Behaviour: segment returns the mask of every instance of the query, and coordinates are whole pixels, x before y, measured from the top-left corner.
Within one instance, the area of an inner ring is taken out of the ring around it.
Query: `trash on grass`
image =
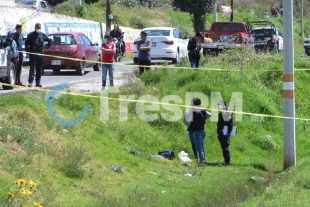
[[[178,156],[180,160],[184,163],[191,162],[192,160],[188,157],[188,153],[187,153],[183,151],[182,151],[178,153]]]
[[[120,166],[109,165],[109,167],[113,169],[114,171],[118,172],[122,172],[123,170],[124,169]]]

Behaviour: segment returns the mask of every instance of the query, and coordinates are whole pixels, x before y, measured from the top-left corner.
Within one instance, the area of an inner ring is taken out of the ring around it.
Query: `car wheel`
[[[134,64],[138,64],[139,60],[138,62],[138,58],[133,58],[133,62]]]
[[[53,69],[53,72],[60,72],[60,69]]]
[[[179,54],[179,50],[176,55],[176,58],[172,59],[172,64],[174,64],[178,63],[180,59]]]
[[[10,62],[9,68],[8,71],[8,75],[6,79],[5,77],[4,83],[10,84],[10,86],[6,85],[2,85],[3,87],[3,89],[8,90],[12,90],[13,88],[12,84],[13,86],[15,83],[15,67],[14,63]]]
[[[76,68],[76,73],[79,75],[84,75],[85,69],[85,62],[84,61],[80,62],[80,63]]]
[[[101,64],[98,62],[100,62],[100,56],[97,61],[98,63],[96,63],[93,67],[94,71],[100,71]]]

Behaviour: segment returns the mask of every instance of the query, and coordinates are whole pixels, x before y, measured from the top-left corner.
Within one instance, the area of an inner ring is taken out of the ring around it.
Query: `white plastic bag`
[[[180,160],[184,163],[191,162],[192,160],[188,157],[188,153],[187,153],[183,151],[182,151],[178,153],[178,156]]]

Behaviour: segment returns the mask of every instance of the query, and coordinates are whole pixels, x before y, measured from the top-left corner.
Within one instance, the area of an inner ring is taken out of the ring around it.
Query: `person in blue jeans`
[[[194,68],[199,68],[200,64],[200,59],[201,55],[200,54],[201,46],[201,42],[202,34],[200,33],[196,33],[196,35],[188,41],[188,46],[187,46],[189,61],[190,59],[191,67]]]
[[[113,63],[115,50],[115,46],[113,42],[113,38],[109,35],[105,35],[105,38],[102,44],[102,85],[102,90],[104,90],[106,86],[106,83],[107,71],[109,71],[110,86],[114,86],[113,79],[114,66]]]
[[[206,135],[204,128],[205,123],[207,118],[211,117],[211,114],[201,107],[201,100],[198,98],[194,98],[191,102],[191,104],[192,108],[187,111],[184,118],[184,122],[187,126],[188,128],[187,129],[189,137],[191,142],[192,148],[195,158],[195,159],[199,161],[199,166],[203,166],[205,163],[205,154],[204,143],[204,139]]]

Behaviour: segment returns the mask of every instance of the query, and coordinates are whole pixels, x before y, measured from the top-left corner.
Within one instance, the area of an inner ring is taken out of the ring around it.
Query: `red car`
[[[100,62],[101,60],[101,55],[98,49],[98,44],[96,43],[93,44],[89,39],[89,38],[82,33],[78,32],[57,32],[55,33],[51,33],[47,36],[52,40],[52,45],[48,49],[44,49],[43,53],[50,56],[44,56],[43,58],[42,75],[45,69],[53,69],[53,71],[59,71],[62,69],[75,69],[78,75],[84,75],[85,68],[93,66],[94,71],[99,71],[101,66]],[[57,57],[51,57],[55,55]],[[74,60],[78,58],[80,60]],[[86,61],[80,61],[84,59]]]

